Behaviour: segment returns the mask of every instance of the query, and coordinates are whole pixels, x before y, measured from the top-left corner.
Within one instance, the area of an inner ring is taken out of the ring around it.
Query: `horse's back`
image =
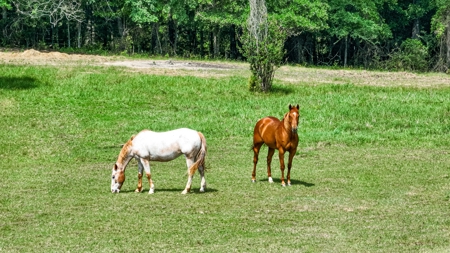
[[[133,140],[133,146],[135,151],[139,156],[148,157],[152,160],[158,160],[160,161],[171,160],[183,154],[189,153],[201,147],[201,140],[196,130],[185,128],[181,128],[164,132],[156,132],[148,130],[144,130],[137,134]]]

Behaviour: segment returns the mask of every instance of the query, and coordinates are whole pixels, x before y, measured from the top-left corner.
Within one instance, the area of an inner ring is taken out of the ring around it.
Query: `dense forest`
[[[244,60],[240,50],[240,36],[246,27],[249,11],[249,0],[40,0],[0,0],[0,26],[1,30],[0,47],[47,50],[59,50],[77,52],[108,52],[126,54],[138,54],[172,56],[205,59],[229,59]],[[366,68],[448,72],[450,65],[450,0],[266,0],[269,18],[276,20],[289,34],[285,44],[285,61],[292,64],[359,67]]]

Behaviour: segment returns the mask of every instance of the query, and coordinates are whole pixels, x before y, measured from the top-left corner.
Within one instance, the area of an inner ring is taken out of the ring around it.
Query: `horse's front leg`
[[[289,153],[288,167],[287,178],[287,182],[288,186],[291,186],[290,175],[292,164],[293,159],[296,153],[296,150],[291,150]]]
[[[141,161],[139,160],[141,159],[136,159],[138,163],[138,181],[137,190],[136,188],[135,192],[142,192],[143,188],[142,187],[142,179],[144,167]]]
[[[144,169],[146,173],[150,188],[149,193],[149,194],[153,194],[154,192],[154,188],[155,188],[152,180],[151,177],[150,163],[149,160],[142,158],[140,158],[140,162],[141,162]]]
[[[281,171],[281,185],[284,186],[285,186],[284,175],[285,164],[284,161],[284,152],[285,152],[281,147],[279,150],[280,169]]]

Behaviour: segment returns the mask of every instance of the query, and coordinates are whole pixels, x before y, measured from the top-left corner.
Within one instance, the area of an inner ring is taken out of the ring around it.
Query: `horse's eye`
[[[113,181],[115,178],[114,174],[112,177]]]

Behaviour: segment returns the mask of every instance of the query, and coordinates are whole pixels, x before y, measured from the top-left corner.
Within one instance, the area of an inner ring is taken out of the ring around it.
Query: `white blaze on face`
[[[121,169],[120,169],[121,167],[116,164],[112,170],[111,183],[111,191],[114,193],[118,193],[125,180],[125,172]]]

